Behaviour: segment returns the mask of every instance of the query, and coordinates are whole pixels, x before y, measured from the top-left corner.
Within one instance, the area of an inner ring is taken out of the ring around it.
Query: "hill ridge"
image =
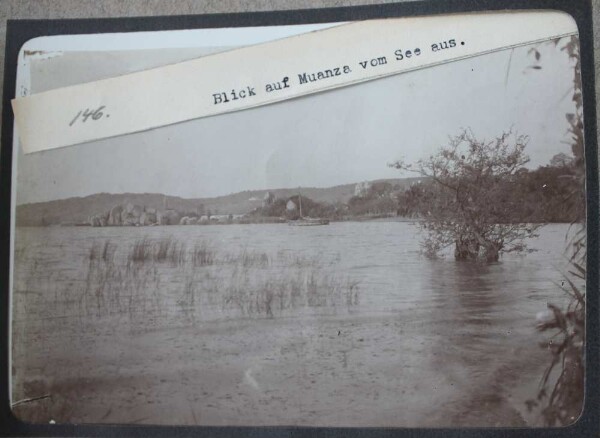
[[[277,198],[287,198],[299,194],[320,203],[346,203],[354,194],[355,186],[360,183],[351,183],[322,188],[316,187],[306,187],[248,190],[212,197],[187,198],[159,193],[136,193],[132,192],[116,193],[101,192],[88,195],[17,205],[16,212],[16,225],[21,226],[55,225],[62,224],[74,224],[86,222],[90,216],[108,211],[114,206],[128,202],[148,208],[161,209],[169,208],[184,212],[194,212],[201,208],[214,214],[242,214],[247,213],[260,206],[265,193],[270,192]],[[413,182],[421,178],[393,178],[367,181],[371,183],[388,182],[407,187]]]

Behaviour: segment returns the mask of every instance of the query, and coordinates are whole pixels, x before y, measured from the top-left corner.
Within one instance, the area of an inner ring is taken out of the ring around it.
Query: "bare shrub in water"
[[[505,132],[493,140],[478,140],[471,131],[466,129],[449,140],[449,144],[427,159],[418,161],[414,167],[399,160],[389,166],[400,170],[414,172],[427,179],[418,190],[408,191],[416,193],[415,199],[425,213],[422,218],[421,226],[427,237],[423,243],[426,255],[435,256],[444,248],[453,246],[456,260],[480,260],[488,262],[498,261],[502,253],[527,251],[525,240],[536,236],[537,225],[516,222],[513,213],[524,205],[518,194],[519,174],[530,159],[524,152],[529,137]]]

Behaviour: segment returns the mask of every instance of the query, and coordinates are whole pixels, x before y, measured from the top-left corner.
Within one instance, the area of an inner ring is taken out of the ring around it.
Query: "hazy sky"
[[[25,156],[19,150],[17,200],[19,204],[93,194],[99,192],[156,192],[185,197],[205,197],[222,195],[244,190],[306,186],[323,187],[369,180],[402,176],[398,171],[388,168],[386,164],[402,157],[410,162],[427,156],[446,143],[449,135],[458,134],[461,128],[471,128],[478,138],[493,138],[508,129],[531,136],[526,151],[531,158],[531,167],[545,164],[558,152],[570,153],[570,147],[564,143],[568,126],[564,114],[574,111],[570,93],[573,70],[565,52],[551,44],[539,45],[542,70],[527,68],[535,62],[527,47],[508,50],[258,108],[196,120],[153,130]],[[105,53],[73,53],[33,63],[31,88],[34,92],[109,76],[198,56],[207,49],[176,50]]]

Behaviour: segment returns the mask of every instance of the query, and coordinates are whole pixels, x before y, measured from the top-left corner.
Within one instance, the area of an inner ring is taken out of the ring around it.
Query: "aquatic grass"
[[[286,270],[277,274],[269,274],[258,276],[248,268],[241,266],[233,270],[231,276],[223,281],[222,288],[225,292],[223,296],[223,308],[235,308],[245,316],[262,315],[274,318],[276,309],[281,315],[285,310],[306,307],[333,307],[345,305],[349,307],[359,305],[359,283],[353,280],[324,273],[321,269],[309,268]]]
[[[245,248],[219,256],[209,241],[197,241],[189,251],[185,243],[169,237],[151,240],[144,236],[132,242],[121,259],[116,259],[117,245],[109,241],[93,243],[88,255],[88,270],[84,287],[79,297],[79,313],[82,317],[120,315],[132,324],[150,324],[154,316],[160,315],[176,319],[176,313],[184,317],[183,321],[195,323],[205,303],[211,309],[220,306],[226,317],[262,317],[273,318],[287,315],[295,309],[310,308],[333,308],[344,306],[349,308],[358,304],[358,283],[335,273],[328,263],[323,264],[321,254],[314,257],[288,255],[271,257],[266,253]]]
[[[111,242],[110,239],[106,239],[103,244],[95,241],[92,245],[89,251],[88,256],[89,261],[101,260],[105,262],[112,262],[114,258],[116,247],[116,245]]]
[[[319,293],[320,286],[315,276],[315,271],[311,270],[307,276],[306,285],[306,294],[308,306],[312,307],[316,307],[324,305],[326,301],[326,296]]]
[[[196,321],[195,314],[197,309],[196,306],[196,292],[197,294],[196,285],[197,281],[193,274],[187,277],[184,284],[183,291],[181,298],[176,302],[184,316],[187,317],[194,325]]]
[[[207,242],[203,241],[199,243],[196,243],[193,249],[192,254],[192,263],[194,267],[198,267],[211,265],[215,263],[216,257],[216,252],[209,246]]]
[[[225,257],[223,261],[227,264],[237,264],[244,268],[265,268],[269,266],[270,262],[268,255],[266,253],[254,251],[251,251],[245,248],[239,253],[235,254],[230,254]]]
[[[314,268],[323,265],[323,258],[321,254],[314,256],[308,256],[285,250],[280,250],[277,254],[277,260],[280,265],[298,268]],[[329,264],[334,264],[339,262],[339,253],[337,257],[331,260]]]
[[[139,312],[144,313],[148,308],[147,304],[152,303],[154,309],[160,308],[160,298],[157,290],[159,281],[157,270],[152,257],[152,246],[149,240],[145,238],[134,242],[124,264],[120,263],[115,256],[117,246],[109,240],[105,241],[103,246],[95,241],[88,252],[88,268],[85,280],[85,286],[76,301],[80,318],[93,316],[102,317],[112,315],[129,314],[130,317]]]
[[[151,245],[148,239],[145,237],[134,242],[129,256],[129,260],[138,263],[142,263],[148,261],[152,258],[152,250]]]
[[[585,375],[584,361],[585,337],[586,267],[585,241],[582,243],[583,251],[571,243],[575,255],[569,259],[569,271],[563,274],[561,284],[555,283],[568,298],[569,302],[565,309],[551,303],[547,303],[548,311],[540,314],[537,329],[542,332],[550,330],[555,333],[539,346],[551,352],[551,361],[544,371],[540,383],[536,399],[530,399],[525,402],[529,411],[541,404],[544,421],[551,426],[558,424],[568,424],[576,419],[580,412],[583,401],[583,390]],[[581,240],[585,239],[584,235]]]
[[[156,241],[150,241],[146,236],[135,241],[129,254],[128,260],[137,263],[160,263],[169,262],[175,266],[185,264],[186,254],[185,244],[176,241],[171,237],[163,238]]]
[[[355,306],[359,304],[359,281],[355,280],[347,280],[346,283],[345,288],[346,304],[349,306]]]
[[[168,253],[167,259],[168,259],[172,266],[177,266],[184,265],[186,261],[186,247],[184,243],[175,242],[170,245],[170,249]]]
[[[104,313],[107,307],[107,300],[114,304],[115,296],[109,296],[113,289],[114,279],[120,278],[117,273],[118,269],[115,264],[115,258],[116,246],[108,238],[103,244],[94,241],[88,253],[88,270],[85,282],[85,287],[76,302],[80,309],[84,306],[88,308],[87,313],[89,314],[90,303],[95,303],[93,307],[98,315]]]
[[[169,262],[173,265],[176,266],[184,264],[186,259],[186,254],[185,243],[176,241],[171,237],[164,238],[154,243],[152,251],[152,261],[160,263],[165,262]]]
[[[153,259],[159,262],[167,260],[170,253],[171,246],[173,245],[173,240],[170,236],[169,238],[165,238],[157,242],[156,248],[153,254]]]

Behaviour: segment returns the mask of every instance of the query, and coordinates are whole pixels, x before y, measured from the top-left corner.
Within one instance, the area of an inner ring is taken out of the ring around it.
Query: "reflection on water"
[[[552,281],[559,280],[566,225],[549,225],[540,230],[540,237],[529,245],[538,251],[524,256],[506,255],[500,262],[487,265],[457,262],[452,259],[429,260],[419,255],[419,237],[413,224],[398,222],[344,222],[322,227],[289,227],[284,224],[247,225],[181,226],[142,228],[17,228],[16,241],[13,322],[15,333],[14,366],[21,381],[26,381],[30,372],[60,381],[62,373],[85,375],[102,366],[101,347],[86,356],[87,362],[78,362],[77,353],[66,349],[69,345],[50,338],[59,332],[64,339],[78,339],[83,328],[65,308],[70,301],[76,306],[86,282],[90,250],[94,242],[114,242],[116,265],[123,264],[136,240],[169,237],[191,250],[196,242],[207,242],[215,251],[215,263],[209,266],[181,267],[154,265],[145,273],[140,293],[152,294],[153,303],[172,302],[172,315],[167,310],[146,320],[158,327],[159,316],[165,317],[162,329],[185,325],[187,320],[180,314],[184,291],[197,290],[202,307],[193,323],[251,317],[247,330],[259,330],[270,316],[280,325],[278,338],[268,341],[282,345],[276,354],[284,365],[287,353],[296,351],[300,336],[304,351],[292,361],[317,368],[309,382],[322,378],[321,388],[333,387],[325,394],[292,391],[279,396],[295,405],[299,416],[306,405],[305,416],[293,419],[294,424],[334,425],[342,423],[432,426],[465,425],[523,425],[521,413],[524,387],[534,387],[546,358],[537,346],[541,336],[535,332],[535,314],[546,307],[546,301],[561,302],[564,298]],[[270,286],[281,292],[288,277],[303,282],[309,277],[335,288],[337,284],[357,284],[361,295],[349,305],[342,300],[324,307],[299,306],[277,313],[277,293],[272,298],[272,314],[234,314],[223,309],[219,286],[242,272],[247,276],[235,286],[240,294],[245,288]],[[275,347],[257,343],[255,351],[244,346],[233,347],[239,364]],[[248,402],[248,408],[239,412],[235,420],[215,416],[220,421],[240,421],[240,425],[261,419],[256,404]],[[229,268],[240,254],[261,254],[261,266]],[[268,401],[269,416],[279,424],[290,424],[293,418]],[[348,418],[336,411],[326,415],[328,399],[339,396]],[[363,397],[378,375],[386,382],[372,401]],[[107,326],[116,331],[127,317],[120,318],[92,328],[99,334]],[[71,369],[51,366],[55,359],[66,355]],[[340,387],[339,373],[353,373],[345,388]],[[149,344],[146,356],[168,346]],[[330,325],[336,329],[330,344],[324,344]],[[395,404],[401,409],[383,417],[382,411]],[[273,380],[284,368],[277,368],[269,374]],[[78,418],[93,419],[93,414],[82,412]],[[194,330],[208,330],[208,325],[195,326]],[[231,341],[218,340],[215,349]],[[150,289],[150,275],[157,286]],[[283,380],[271,390],[285,386]],[[23,391],[17,378],[16,391]],[[118,336],[131,336],[129,330]]]
[[[446,335],[443,340],[432,345],[436,369],[455,380],[462,393],[456,395],[456,402],[447,409],[446,415],[451,425],[500,425],[504,422],[494,417],[493,413],[515,425],[525,425],[519,398],[513,394],[516,385],[525,385],[531,395],[539,377],[539,360],[544,360],[536,348],[540,339],[535,330],[535,313],[544,308],[547,301],[560,302],[564,300],[552,282],[556,280],[559,274],[558,266],[547,265],[540,270],[541,261],[549,260],[548,245],[540,248],[540,254],[524,257],[506,257],[502,262],[486,265],[458,262],[443,262],[436,264],[436,275],[431,277],[431,301],[436,304],[428,319],[430,326],[438,326]],[[548,227],[546,237],[555,235],[556,227]],[[556,240],[556,252],[560,251],[560,241]]]

